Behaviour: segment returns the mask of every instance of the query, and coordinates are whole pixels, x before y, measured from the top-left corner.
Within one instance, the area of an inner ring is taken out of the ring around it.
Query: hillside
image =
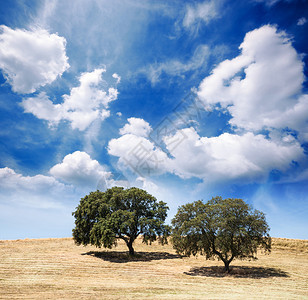
[[[308,241],[283,239],[273,239],[273,247],[271,255],[259,254],[259,259],[251,262],[235,260],[232,264],[233,269],[230,275],[225,276],[221,271],[222,263],[217,261],[207,261],[201,256],[189,258],[182,258],[177,255],[170,245],[162,246],[155,243],[150,246],[146,246],[138,239],[135,245],[135,250],[139,253],[135,259],[129,260],[126,254],[126,246],[120,242],[117,248],[106,250],[90,247],[76,246],[71,238],[63,239],[46,239],[6,241],[0,241],[0,299],[74,299],[78,298],[93,299],[222,299],[228,298],[273,299],[283,299],[308,298]]]

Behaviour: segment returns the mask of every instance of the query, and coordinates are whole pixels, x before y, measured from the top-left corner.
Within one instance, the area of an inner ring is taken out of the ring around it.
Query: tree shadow
[[[82,255],[88,255],[105,260],[106,261],[120,263],[132,262],[149,261],[157,260],[170,259],[177,259],[182,257],[182,256],[175,254],[171,254],[167,252],[139,252],[134,255],[135,256],[130,256],[127,251],[92,251],[84,253],[80,254]]]
[[[199,267],[193,268],[188,272],[183,273],[190,276],[195,276],[218,277],[226,277],[228,276],[238,278],[253,278],[257,279],[275,277],[289,277],[288,273],[279,269],[273,268],[259,267],[237,266],[230,266],[230,273],[226,273],[223,266],[212,266],[210,267]]]

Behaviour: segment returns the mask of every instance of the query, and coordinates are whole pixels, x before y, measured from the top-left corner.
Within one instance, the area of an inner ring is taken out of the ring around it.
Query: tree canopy
[[[172,221],[173,228],[172,239],[173,245],[177,252],[189,256],[199,253],[206,256],[206,258],[217,257],[225,263],[225,271],[230,272],[229,265],[234,258],[245,259],[255,259],[258,247],[262,247],[266,251],[270,251],[271,247],[271,239],[268,233],[269,229],[264,213],[253,209],[241,199],[223,199],[220,197],[216,197],[205,203],[201,200],[181,206]]]
[[[144,243],[150,243],[158,239],[161,244],[167,243],[167,237],[170,232],[170,227],[164,224],[167,214],[168,207],[165,202],[159,201],[154,197],[143,190],[135,187],[129,189],[125,189],[121,187],[114,187],[103,192],[99,191],[93,192],[81,199],[80,203],[73,214],[75,218],[75,227],[73,230],[73,236],[74,240],[77,245],[85,245],[90,244],[101,247],[111,248],[117,244],[117,239],[123,239],[129,249],[129,255],[134,255],[133,241],[141,234]]]

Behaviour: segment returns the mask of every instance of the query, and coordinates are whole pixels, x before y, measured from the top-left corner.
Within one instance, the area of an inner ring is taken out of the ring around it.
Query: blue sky
[[[59,237],[71,236],[74,221],[71,215],[82,196],[98,188],[102,190],[116,185],[142,187],[170,206],[168,221],[175,214],[179,205],[200,199],[207,200],[214,196],[242,198],[256,208],[266,213],[272,236],[308,239],[308,111],[307,56],[308,2],[304,0],[196,1],[143,1],[135,0],[113,1],[56,1],[1,1],[0,9],[0,239]]]

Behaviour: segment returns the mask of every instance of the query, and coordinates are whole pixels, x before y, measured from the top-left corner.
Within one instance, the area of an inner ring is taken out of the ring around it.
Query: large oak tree
[[[164,224],[167,214],[168,208],[164,202],[155,200],[157,199],[142,189],[135,188],[125,189],[121,187],[114,187],[103,192],[99,191],[93,192],[81,199],[80,203],[73,214],[75,218],[75,227],[73,230],[73,237],[77,245],[84,245],[91,244],[100,247],[105,247],[110,248],[116,244],[118,239],[124,240],[129,250],[129,255],[134,255],[133,243],[140,234],[145,243],[151,242],[157,239],[163,244],[167,242],[167,237],[170,232],[170,227]]]
[[[269,229],[264,213],[253,209],[241,199],[223,199],[220,197],[216,197],[205,203],[201,200],[181,206],[172,221],[173,228],[172,241],[175,249],[180,253],[190,256],[199,253],[206,256],[207,259],[215,256],[224,262],[226,272],[230,272],[229,265],[234,258],[245,259],[256,258],[257,249],[262,246],[266,251],[270,251],[271,247],[271,239],[268,233]]]

